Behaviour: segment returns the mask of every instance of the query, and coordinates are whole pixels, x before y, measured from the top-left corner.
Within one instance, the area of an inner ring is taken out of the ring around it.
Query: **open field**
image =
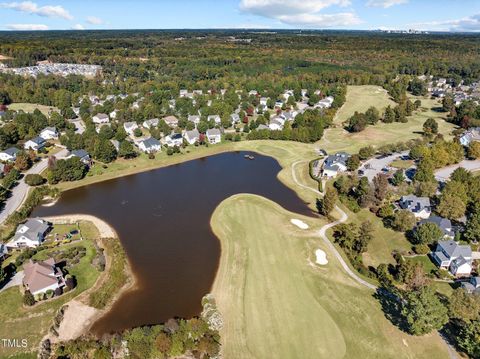
[[[220,266],[213,288],[218,307],[224,318],[225,325],[221,332],[224,357],[251,358],[447,358],[446,346],[436,334],[420,338],[407,335],[400,331],[385,319],[378,302],[372,298],[372,292],[351,281],[320,238],[315,238],[315,231],[325,222],[320,219],[306,218],[286,211],[274,203],[258,196],[246,195],[237,195],[223,202],[216,210],[212,218],[212,228],[221,241],[222,251]],[[314,265],[315,250],[320,248],[325,251],[330,262],[325,268]],[[312,231],[302,231],[290,223],[291,218],[301,219],[311,226]]]
[[[61,246],[62,249],[73,247],[81,246],[86,248],[86,255],[81,259],[79,263],[70,269],[70,273],[76,277],[78,285],[74,290],[59,297],[54,299],[39,303],[32,307],[27,307],[23,306],[23,298],[18,287],[13,287],[8,289],[0,294],[0,321],[4,324],[0,326],[0,337],[5,338],[10,338],[13,332],[16,338],[26,338],[28,341],[28,347],[21,350],[28,351],[36,350],[40,341],[47,333],[50,327],[53,323],[53,318],[60,307],[92,286],[97,280],[99,273],[91,264],[92,259],[96,256],[96,250],[91,241],[83,241]],[[49,252],[58,250],[58,247],[37,253],[33,258],[38,260],[42,260],[46,259]],[[18,353],[20,349],[8,349],[0,346],[0,357]]]
[[[412,102],[419,98],[422,102],[422,106],[409,118],[407,123],[393,123],[387,124],[379,122],[376,126],[368,126],[364,131],[357,133],[349,133],[340,126],[326,130],[323,138],[317,142],[318,146],[325,149],[329,152],[346,151],[350,153],[356,153],[360,148],[371,145],[377,147],[387,144],[399,142],[404,142],[408,140],[418,138],[422,135],[424,122],[429,118],[434,118],[439,123],[439,133],[443,134],[446,139],[452,139],[451,133],[456,128],[453,124],[446,122],[446,118],[445,113],[434,111],[441,105],[438,101],[427,98],[423,98],[410,96]],[[347,102],[344,106],[349,106],[347,96]],[[374,103],[370,102],[367,107]]]
[[[36,109],[40,110],[43,114],[48,116],[51,111],[59,111],[56,107],[46,106],[37,104],[25,103],[14,103],[8,106],[9,110],[17,111],[21,110],[27,113],[32,113]]]
[[[339,125],[346,121],[356,112],[366,112],[370,106],[374,106],[382,113],[388,105],[392,106],[396,105],[394,101],[390,99],[389,95],[386,90],[379,86],[366,85],[364,86],[348,86],[346,100],[345,104],[338,111],[334,120],[334,124]]]

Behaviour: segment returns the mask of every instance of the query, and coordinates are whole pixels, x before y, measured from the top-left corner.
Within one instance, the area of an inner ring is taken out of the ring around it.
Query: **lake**
[[[138,326],[162,323],[173,317],[191,318],[201,313],[201,298],[209,292],[215,278],[220,256],[220,244],[210,227],[211,215],[220,202],[234,194],[249,193],[263,196],[294,212],[307,215],[312,214],[308,207],[296,194],[277,179],[281,166],[272,158],[248,152],[230,152],[95,184],[64,192],[58,202],[52,207],[38,207],[32,216],[51,216],[69,214],[89,214],[103,219],[115,228],[125,249],[138,283],[138,288],[122,295],[107,314],[93,325],[92,332],[97,335],[119,331]],[[244,159],[245,154],[255,155],[255,160]]]

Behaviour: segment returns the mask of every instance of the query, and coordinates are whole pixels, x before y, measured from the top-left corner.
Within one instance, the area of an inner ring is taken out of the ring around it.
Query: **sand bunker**
[[[301,229],[308,229],[309,227],[306,223],[300,220],[296,219],[291,219],[291,223]]]
[[[319,249],[315,251],[316,257],[316,263],[320,265],[327,265],[328,263],[327,257],[325,252],[322,250]]]

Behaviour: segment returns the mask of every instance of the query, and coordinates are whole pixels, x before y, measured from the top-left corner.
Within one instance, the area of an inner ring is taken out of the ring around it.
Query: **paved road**
[[[25,177],[20,180],[18,184],[12,191],[11,197],[7,199],[4,207],[1,211],[0,216],[0,224],[4,222],[10,215],[20,208],[26,198],[30,186],[27,185],[24,180]],[[30,174],[40,174],[47,168],[48,164],[48,158],[45,158],[36,164],[30,169],[24,173],[25,175]],[[63,149],[55,155],[58,158],[65,158],[68,152],[66,149]]]
[[[366,176],[371,183],[377,174],[381,173],[383,168],[387,167],[389,164],[398,159],[409,154],[409,151],[404,151],[404,152],[392,154],[383,158],[373,158],[367,161],[361,166],[360,170],[364,170],[364,176]]]
[[[341,218],[334,222],[328,224],[324,226],[319,230],[318,234],[329,248],[334,255],[339,261],[342,267],[351,278],[359,284],[375,291],[378,290],[378,287],[366,281],[359,277],[356,273],[352,271],[336,248],[326,235],[326,231],[331,228],[348,220],[348,215],[342,210],[337,206],[334,208],[341,214]],[[303,188],[311,191],[315,193],[320,196],[323,196],[323,193],[315,189],[308,186],[302,184],[298,179],[295,172],[296,165],[306,161],[299,161],[292,164],[291,169],[292,178],[297,185]],[[448,354],[451,359],[457,359],[456,351],[448,342],[446,338],[440,333],[439,334],[444,341],[447,347]]]
[[[446,167],[439,170],[435,172],[435,177],[438,181],[442,182],[446,182],[449,178],[450,176],[456,169],[461,167],[467,170],[472,172],[476,171],[480,171],[480,160],[468,161],[470,160],[464,160],[458,164]]]
[[[20,271],[16,273],[5,286],[0,289],[0,293],[12,287],[21,285],[22,284],[23,276],[23,271]]]

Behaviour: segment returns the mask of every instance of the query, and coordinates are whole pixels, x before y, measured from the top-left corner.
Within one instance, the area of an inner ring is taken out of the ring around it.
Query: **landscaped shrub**
[[[27,174],[25,178],[25,183],[29,185],[30,186],[38,186],[44,184],[46,180],[41,175],[37,174]]]
[[[23,297],[23,303],[28,306],[33,306],[35,303],[36,302],[34,297],[30,291],[28,290],[26,290]]]

